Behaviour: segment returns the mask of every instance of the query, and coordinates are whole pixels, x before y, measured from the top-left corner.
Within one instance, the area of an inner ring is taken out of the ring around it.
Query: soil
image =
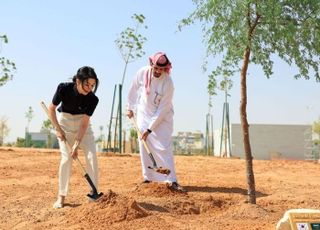
[[[56,198],[58,178],[57,177],[60,155],[57,150],[47,150],[16,148],[0,148],[0,229],[225,229],[275,229],[275,225],[282,217],[286,210],[300,208],[320,209],[320,195],[319,191],[320,183],[320,165],[314,162],[300,161],[275,160],[267,161],[257,160],[253,161],[256,189],[257,205],[247,203],[247,185],[245,160],[220,158],[204,156],[175,156],[177,176],[181,185],[186,189],[186,193],[172,191],[163,183],[142,183],[140,160],[138,154],[129,154],[123,155],[99,153],[100,191],[105,194],[96,202],[89,202],[86,195],[90,190],[80,171],[74,163],[69,194],[66,199],[66,207],[56,210],[52,206]],[[80,160],[84,163],[84,159],[80,154]]]

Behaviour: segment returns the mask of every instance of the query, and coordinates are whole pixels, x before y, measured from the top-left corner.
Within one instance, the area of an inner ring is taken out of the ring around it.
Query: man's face
[[[164,73],[166,68],[163,68],[154,66],[153,69],[153,76],[157,78],[159,78],[162,74],[163,73]]]

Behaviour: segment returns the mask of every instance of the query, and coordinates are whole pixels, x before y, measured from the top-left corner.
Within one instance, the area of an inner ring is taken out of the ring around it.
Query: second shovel
[[[171,171],[169,171],[171,170],[166,168],[160,167],[158,167],[156,162],[145,140],[141,139],[142,142],[153,164],[153,166],[148,166],[148,168],[153,170],[157,172],[162,174],[169,175]],[[130,119],[132,120],[135,128],[140,137],[140,139],[142,135],[134,118]]]

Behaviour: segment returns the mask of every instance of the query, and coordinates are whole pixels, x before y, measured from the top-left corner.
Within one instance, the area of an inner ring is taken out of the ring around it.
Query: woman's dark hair
[[[84,67],[79,68],[76,75],[74,76],[73,77],[73,82],[76,82],[76,79],[79,79],[82,85],[86,80],[88,80],[89,78],[97,80],[96,81],[96,84],[93,91],[94,94],[97,90],[99,83],[99,79],[98,79],[96,74],[93,68],[88,66],[84,66]]]

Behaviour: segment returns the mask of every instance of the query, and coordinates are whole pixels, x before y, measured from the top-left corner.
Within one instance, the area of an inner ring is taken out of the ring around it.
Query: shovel
[[[156,162],[145,140],[141,139],[142,134],[141,133],[134,118],[130,119],[132,120],[135,128],[140,137],[141,140],[153,164],[153,166],[148,166],[148,168],[153,170],[157,172],[162,174],[169,175],[171,171],[170,170],[170,169],[159,167],[158,167]]]
[[[90,186],[92,190],[92,193],[86,195],[90,198],[94,200],[96,200],[100,198],[103,194],[101,191],[99,194],[95,186],[87,172],[85,170],[83,166],[78,157],[77,156],[74,160],[77,162],[77,166],[79,167],[82,172],[84,177]],[[47,115],[50,120],[53,126],[54,124],[51,120],[48,109],[44,102],[42,101],[40,104],[43,109]],[[68,152],[71,152],[71,148],[69,143],[66,141],[65,140],[66,147],[67,145]]]

